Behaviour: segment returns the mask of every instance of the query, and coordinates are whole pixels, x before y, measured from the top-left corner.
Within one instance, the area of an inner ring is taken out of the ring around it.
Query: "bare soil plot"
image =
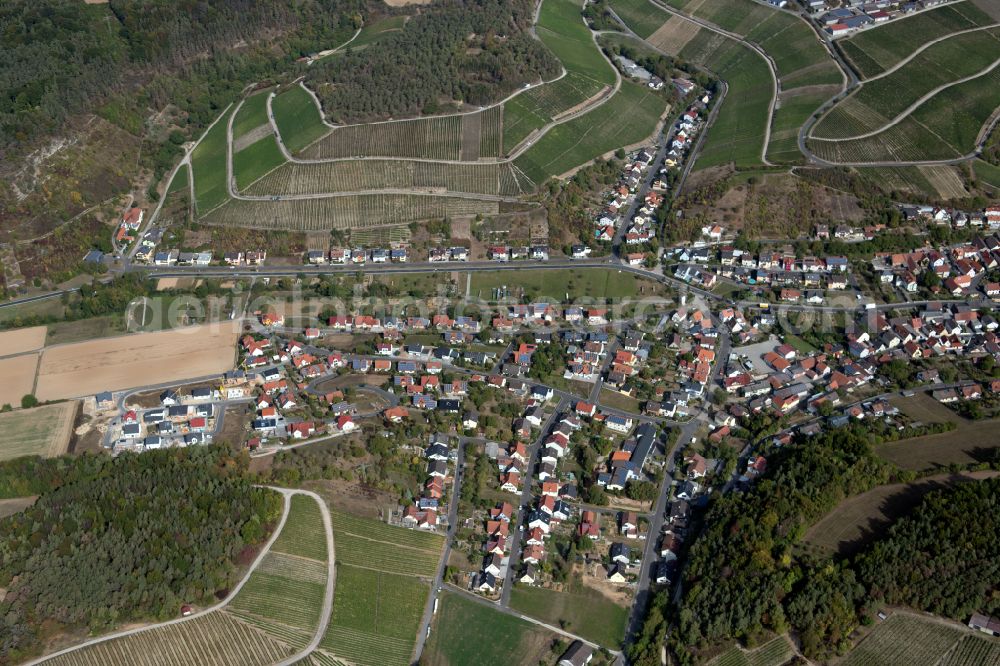
[[[5,356],[19,354],[25,352],[37,350],[44,346],[47,330],[47,326],[37,326],[0,332],[0,356]]]
[[[942,198],[949,199],[955,199],[964,198],[970,195],[956,169],[950,166],[917,166],[919,170]]]
[[[233,367],[239,325],[225,322],[156,332],[93,340],[45,349],[39,367],[36,394],[42,401],[90,395],[104,390],[119,390],[223,373]]]
[[[33,392],[39,355],[35,352],[7,358],[0,359],[0,377],[5,378],[0,387],[0,405],[8,404],[15,408],[20,405],[22,397]]]
[[[1000,472],[992,471],[982,471],[969,473],[940,475],[926,478],[910,483],[884,485],[845,500],[809,529],[805,537],[805,542],[843,556],[851,555],[872,540],[881,536],[884,529],[911,511],[928,493],[958,483],[981,480],[998,476]]]
[[[22,410],[18,410],[0,414],[0,460],[6,460],[29,455],[39,455],[45,457],[52,457],[64,454],[69,443],[78,403],[73,401]]]
[[[668,53],[677,54],[697,35],[700,29],[689,21],[679,16],[674,15],[669,19],[647,39],[650,44],[659,49]]]

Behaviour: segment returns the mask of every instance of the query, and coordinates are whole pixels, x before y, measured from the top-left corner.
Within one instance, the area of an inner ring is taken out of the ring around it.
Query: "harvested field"
[[[689,21],[679,16],[673,16],[647,38],[648,43],[668,53],[675,54],[679,53],[683,47],[697,35],[700,29]]]
[[[27,353],[16,356],[0,359],[0,376],[4,376],[4,381],[0,389],[0,405],[8,404],[14,407],[20,406],[22,397],[33,392],[39,355],[35,353]]]
[[[909,513],[929,492],[942,489],[954,484],[981,480],[998,476],[1000,472],[983,471],[977,472],[932,476],[910,483],[884,485],[845,500],[808,530],[805,536],[805,542],[830,552],[835,552],[841,556],[850,556],[871,541],[884,535],[884,530],[895,521]]]
[[[469,215],[496,215],[500,210],[497,202],[453,197],[400,194],[365,194],[358,195],[296,200],[262,201],[232,200],[199,221],[211,225],[306,231],[334,229],[358,229],[391,225],[429,219]]]
[[[976,421],[960,420],[958,427],[953,431],[907,439],[881,445],[875,450],[879,455],[902,468],[910,470],[922,470],[944,468],[952,464],[966,465],[990,460],[1000,444],[996,436],[997,429],[1000,425],[1000,419],[991,419]]]
[[[45,325],[0,332],[0,355],[5,356],[18,354],[39,349],[44,345],[47,329]]]
[[[88,395],[107,390],[116,390],[218,374],[233,368],[239,325],[231,323],[220,323],[152,333],[146,333],[74,343],[46,349],[40,361],[36,394],[43,401]]]
[[[919,166],[918,168],[942,199],[960,199],[970,196],[957,170],[950,166]]]
[[[0,414],[0,461],[28,455],[37,455],[45,457],[53,457],[64,454],[68,446],[77,409],[77,402],[72,401],[22,410],[18,410]]]

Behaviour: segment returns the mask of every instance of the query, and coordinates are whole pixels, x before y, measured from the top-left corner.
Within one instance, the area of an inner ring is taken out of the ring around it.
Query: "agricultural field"
[[[337,555],[337,586],[332,617],[315,656],[321,661],[345,660],[360,666],[405,666],[409,664],[420,620],[429,590],[425,580],[434,575],[444,542],[440,536],[388,525],[380,521],[332,511]]]
[[[607,648],[617,649],[623,640],[627,622],[628,610],[605,597],[601,592],[581,586],[579,591],[567,592],[557,592],[546,589],[518,585],[513,588],[511,596],[511,607],[529,616],[561,627]]]
[[[708,666],[780,666],[789,662],[795,654],[793,647],[786,636],[782,635],[753,650],[744,650],[736,646],[708,662]]]
[[[989,163],[980,159],[976,159],[972,164],[973,171],[979,183],[987,185],[995,190],[1000,190],[1000,167]]]
[[[504,152],[508,153],[534,131],[595,96],[615,82],[615,71],[598,49],[589,31],[580,18],[580,5],[573,0],[547,0],[542,5],[536,30],[540,39],[558,57],[566,71],[566,75],[557,81],[532,88],[504,104],[502,121],[503,129],[502,143]]]
[[[928,477],[909,483],[891,484],[877,487],[869,491],[845,499],[809,529],[804,538],[805,543],[829,553],[836,553],[841,556],[851,556],[873,539],[882,537],[887,526],[909,513],[930,492],[943,489],[957,483],[973,482],[997,476],[1000,472],[969,472]]]
[[[40,349],[45,343],[47,330],[46,326],[36,326],[0,332],[0,347],[4,356],[10,356]]]
[[[242,191],[270,172],[286,163],[273,135],[267,135],[246,147],[233,155],[233,170],[237,188]]]
[[[991,640],[982,636],[970,635],[963,637],[942,660],[938,662],[938,666],[985,666],[1000,663],[1000,641]]]
[[[967,637],[967,632],[951,624],[904,613],[894,613],[864,638],[839,662],[840,666],[895,666],[899,664],[937,664],[963,637]],[[987,666],[986,661],[975,666]],[[984,638],[977,640],[988,641]]]
[[[7,405],[14,407],[20,406],[21,400],[25,395],[33,393],[35,382],[39,357],[39,353],[24,353],[19,355],[7,357],[0,359],[0,372],[4,378],[4,382],[0,389],[0,406]]]
[[[245,99],[237,112],[233,122],[233,136],[236,141],[262,126],[269,126],[266,108],[266,104],[269,90],[251,95]]]
[[[777,163],[794,163],[802,161],[803,156],[798,147],[798,137],[799,129],[819,106],[823,104],[832,95],[828,90],[794,95],[783,94],[780,106],[775,110],[767,152],[768,160]]]
[[[226,184],[227,125],[230,111],[226,111],[206,133],[192,154],[191,165],[194,180],[195,210],[200,215],[204,215],[228,201],[228,192]]]
[[[422,660],[429,666],[478,666],[482,664],[539,664],[548,653],[555,635],[531,623],[503,613],[454,593],[446,592],[441,595],[439,609]]]
[[[813,135],[822,138],[843,139],[875,131],[901,114],[922,97],[939,87],[976,74],[987,68],[1000,57],[1000,29],[992,29],[958,35],[932,45],[895,71],[863,83],[859,89],[833,107],[813,128]],[[950,96],[949,91],[945,90],[938,94]]]
[[[763,151],[764,129],[768,121],[768,113],[773,94],[773,82],[764,59],[749,48],[727,38],[703,30],[682,51],[680,55],[715,72],[728,83],[728,91],[714,123],[709,129],[697,161],[699,169],[733,162],[738,168],[760,165]]]
[[[986,461],[1000,444],[995,437],[1000,419],[988,419],[976,421],[967,421],[956,416],[958,427],[953,431],[896,441],[878,446],[876,451],[882,457],[904,469],[921,471],[930,469],[945,468],[952,464],[967,465]]]
[[[509,163],[455,163],[368,159],[310,163],[287,163],[263,177],[246,190],[246,194],[256,196],[292,196],[308,194],[394,190],[418,190],[424,192],[446,194],[450,192],[515,197],[533,191],[536,185]]]
[[[367,25],[363,26],[359,34],[346,48],[355,51],[362,50],[392,34],[401,30],[409,18],[408,16],[403,15],[399,16],[388,17]]]
[[[932,189],[942,200],[953,199],[961,199],[971,196],[965,185],[962,175],[958,168],[953,166],[929,166],[916,167],[931,185]]]
[[[222,373],[233,368],[236,342],[239,327],[230,323],[217,323],[158,332],[99,339],[47,348],[43,351],[38,371],[36,394],[43,401],[85,396],[108,390],[120,390],[140,385],[155,384]]]
[[[461,148],[463,115],[445,116],[342,126],[332,130],[300,153],[302,157],[308,159],[332,159],[365,156],[405,157],[450,160],[461,160]]]
[[[897,191],[903,193],[931,195],[935,190],[919,167],[857,167],[855,172],[875,187],[887,192]]]
[[[315,141],[326,135],[330,131],[330,127],[324,123],[319,110],[311,95],[299,85],[292,85],[273,98],[271,104],[274,120],[284,144],[291,153],[297,154]]]
[[[838,40],[836,44],[848,58],[863,79],[873,77],[889,69],[913,53],[915,46],[946,36],[952,33],[994,23],[993,19],[978,8],[973,1],[947,5],[892,21],[885,25],[865,30],[845,39]]]
[[[352,230],[438,218],[483,215],[497,215],[500,205],[495,201],[484,201],[454,197],[399,194],[364,194],[364,195],[272,201],[232,200],[199,221],[208,225],[246,227],[268,230],[321,231],[333,228]]]
[[[535,183],[541,184],[550,177],[565,173],[608,152],[644,141],[654,132],[660,118],[668,110],[664,97],[647,88],[628,81],[622,81],[620,89],[611,99],[581,116],[554,127],[515,160],[514,165]],[[622,124],[622,118],[629,120]]]
[[[258,663],[276,663],[305,648],[316,632],[326,587],[327,571],[324,530],[319,510],[314,500],[297,494],[292,501],[286,525],[268,553],[237,594],[221,609],[98,643],[48,659],[44,663],[56,666],[91,666],[95,664],[129,663],[156,666],[184,663],[196,663],[211,666]],[[323,537],[322,553],[315,548],[313,533]],[[320,555],[322,559],[310,559],[310,555]]]
[[[26,409],[21,409],[0,414],[0,461],[30,455],[53,457],[64,454],[69,443],[78,406],[76,400]]]

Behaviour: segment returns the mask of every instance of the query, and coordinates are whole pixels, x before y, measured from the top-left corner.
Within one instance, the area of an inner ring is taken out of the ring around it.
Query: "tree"
[[[21,407],[26,409],[34,407],[38,405],[39,403],[38,399],[32,394],[27,394],[22,397],[21,402]]]

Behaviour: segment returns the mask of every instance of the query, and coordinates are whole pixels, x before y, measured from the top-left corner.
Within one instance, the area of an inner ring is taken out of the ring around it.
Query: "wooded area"
[[[534,3],[527,0],[448,0],[433,5],[409,20],[401,30],[382,39],[376,48],[354,51],[348,47],[346,53],[322,62],[310,70],[307,82],[318,94],[330,120],[337,122],[357,122],[438,112],[441,101],[456,100],[473,105],[485,105],[503,98],[524,84],[554,77],[560,72],[559,62],[543,45],[528,34],[532,21]]]
[[[154,451],[140,455],[88,456],[47,461],[23,460],[5,464],[0,472],[0,489],[44,492],[33,506],[0,521],[0,586],[7,589],[0,606],[0,662],[15,661],[37,651],[40,640],[65,628],[83,627],[100,632],[122,623],[152,619],[163,620],[179,616],[182,603],[207,605],[224,596],[237,579],[237,561],[248,561],[249,549],[262,542],[280,515],[282,500],[278,494],[253,486],[246,475],[246,459],[234,457],[220,446]],[[38,476],[20,484],[13,479],[19,472]]]

